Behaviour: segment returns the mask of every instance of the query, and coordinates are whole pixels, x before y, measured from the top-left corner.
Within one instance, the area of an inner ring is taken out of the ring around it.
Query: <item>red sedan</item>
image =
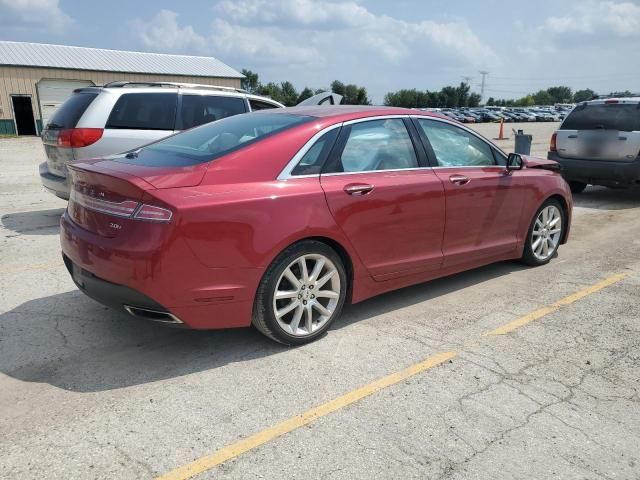
[[[303,107],[255,112],[210,123],[125,154],[73,164],[70,168],[73,186],[69,205],[61,221],[61,241],[65,262],[77,286],[94,299],[139,317],[201,329],[255,326],[268,337],[286,344],[301,344],[320,337],[340,314],[345,302],[354,303],[391,290],[503,260],[518,259],[535,266],[547,263],[567,239],[572,208],[571,192],[552,161],[506,154],[472,130],[438,115],[396,108],[343,106],[339,107]]]

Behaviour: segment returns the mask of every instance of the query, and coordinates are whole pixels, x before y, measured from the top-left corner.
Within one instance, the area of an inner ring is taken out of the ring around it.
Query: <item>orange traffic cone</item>
[[[508,140],[508,137],[505,137],[504,134],[504,120],[502,117],[500,121],[499,136],[494,138],[494,140]]]

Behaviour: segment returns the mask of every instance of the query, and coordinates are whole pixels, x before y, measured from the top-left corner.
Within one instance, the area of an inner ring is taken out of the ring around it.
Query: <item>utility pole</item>
[[[481,102],[484,102],[484,95],[485,91],[486,81],[485,82],[486,76],[490,73],[487,71],[480,71],[478,72],[482,75],[481,86],[481,94],[480,92],[481,98]]]

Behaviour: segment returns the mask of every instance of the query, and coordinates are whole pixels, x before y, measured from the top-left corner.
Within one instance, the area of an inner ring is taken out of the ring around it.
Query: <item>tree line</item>
[[[387,93],[384,98],[384,105],[409,108],[444,107],[448,108],[465,107],[476,107],[480,105],[481,100],[481,96],[477,93],[470,91],[470,87],[466,82],[461,82],[459,86],[445,86],[439,91],[422,91],[415,89],[403,89],[393,92]]]
[[[252,93],[269,97],[287,106],[293,106],[314,95],[329,90],[343,96],[343,103],[351,105],[372,105],[365,87],[352,84],[346,84],[338,80],[333,81],[328,88],[318,88],[314,89],[306,87],[299,92],[290,81],[261,83],[258,73],[243,68],[242,73],[245,77],[241,82],[242,88]],[[480,94],[471,91],[469,84],[462,82],[457,86],[446,86],[438,91],[411,89],[402,89],[387,93],[384,98],[384,105],[409,108],[443,108],[476,107],[480,106],[482,100]],[[598,98],[597,92],[589,88],[575,91],[566,86],[554,86],[529,94],[517,99],[498,99],[491,97],[487,99],[486,105],[497,106],[520,106],[525,107],[537,105],[552,105],[558,103],[577,103]],[[632,92],[626,91],[612,94],[616,96],[633,96]]]
[[[524,107],[538,105],[552,105],[558,103],[577,103],[598,98],[598,94],[594,90],[587,88],[573,92],[571,88],[566,86],[555,86],[527,95],[517,99],[496,99],[492,97],[487,99],[486,105],[501,106],[520,106]],[[627,91],[614,94],[616,96],[632,96],[631,92]]]
[[[314,89],[306,87],[299,92],[291,82],[285,81],[279,83],[271,82],[264,84],[260,82],[258,74],[250,70],[243,69],[241,73],[246,77],[241,82],[242,88],[252,93],[269,97],[287,106],[294,106],[308,98],[316,94],[329,90],[343,96],[343,103],[351,105],[371,105],[366,88],[353,84],[346,84],[338,80],[333,81],[329,88],[320,88]]]

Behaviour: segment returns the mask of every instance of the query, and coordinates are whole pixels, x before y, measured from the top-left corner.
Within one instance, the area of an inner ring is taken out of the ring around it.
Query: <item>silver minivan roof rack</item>
[[[102,87],[109,88],[117,88],[133,86],[134,87],[167,87],[190,88],[206,89],[224,91],[230,91],[249,94],[248,90],[232,87],[199,84],[175,82],[155,82],[151,81],[147,82],[141,81],[114,81],[106,84]]]

